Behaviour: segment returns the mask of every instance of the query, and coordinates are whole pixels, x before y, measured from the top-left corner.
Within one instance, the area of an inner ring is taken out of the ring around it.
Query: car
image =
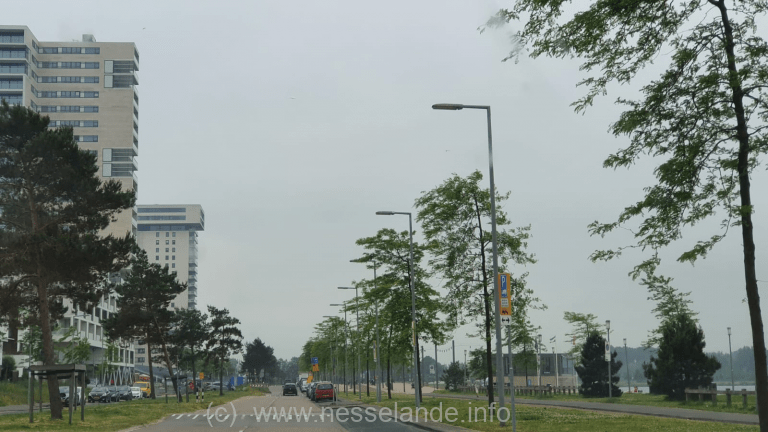
[[[302,388],[302,387],[306,381],[305,378],[301,378],[296,382],[296,386],[299,391],[304,391],[300,389]]]
[[[310,384],[303,380],[299,387],[299,389],[302,393],[306,393],[307,390],[309,385]]]
[[[135,399],[140,399],[144,396],[140,387],[130,387],[131,392],[132,394],[132,398]]]
[[[111,393],[106,386],[97,385],[97,386],[93,388],[90,392],[88,396],[88,402],[111,402]]]
[[[132,392],[130,386],[124,385],[123,386],[119,386],[117,387],[118,395],[118,399],[121,400],[129,401],[133,399],[133,397]]]
[[[298,395],[298,390],[297,392],[296,384],[294,383],[288,382],[290,383],[285,383],[283,386],[283,396],[290,394],[293,395]]]
[[[329,382],[322,382],[317,385],[313,393],[312,400],[315,401],[319,401],[325,399],[334,400],[334,396],[335,390],[333,385]]]
[[[138,381],[133,384],[136,387],[140,388],[142,394],[142,398],[146,398],[150,397],[151,387],[149,382],[142,381]]]
[[[119,402],[120,400],[120,393],[116,386],[112,385],[108,386],[107,387],[107,388],[110,392],[110,402]]]
[[[61,401],[64,407],[68,407],[70,400],[69,395],[70,387],[60,387],[59,390]],[[79,406],[83,403],[81,402],[82,394],[82,389],[78,387],[76,392],[77,398],[75,402],[75,406]]]
[[[312,398],[312,394],[314,390],[318,383],[313,381],[309,386],[306,392],[306,396],[311,399]]]

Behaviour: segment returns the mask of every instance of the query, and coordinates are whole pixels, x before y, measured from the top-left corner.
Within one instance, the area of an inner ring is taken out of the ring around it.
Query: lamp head
[[[447,104],[443,103],[441,104],[436,104],[432,105],[432,108],[436,110],[460,110],[464,108],[464,104]]]
[[[625,346],[627,342],[626,343],[626,338],[623,338],[623,342]]]
[[[378,211],[377,210],[376,215],[394,215],[394,212],[390,211]]]
[[[610,328],[610,320],[606,320],[606,326],[609,330]]]
[[[731,335],[731,327],[727,327],[727,331],[729,336]]]

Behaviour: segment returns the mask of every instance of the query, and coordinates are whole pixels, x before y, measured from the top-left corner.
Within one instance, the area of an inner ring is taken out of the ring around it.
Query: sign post
[[[499,292],[496,294],[499,296],[501,325],[511,326],[512,305],[511,303],[512,299],[511,290],[511,275],[507,273],[501,273],[498,275],[499,281]]]

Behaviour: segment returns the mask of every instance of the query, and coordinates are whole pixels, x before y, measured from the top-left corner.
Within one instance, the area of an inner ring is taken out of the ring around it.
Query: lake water
[[[736,385],[735,387],[736,391],[740,391],[744,389],[748,391],[755,391],[755,385]],[[638,392],[649,393],[649,386],[637,386]],[[729,385],[718,385],[716,389],[724,391],[732,386]],[[623,392],[627,392],[627,386],[618,386]],[[634,386],[632,386],[632,390],[634,393]]]

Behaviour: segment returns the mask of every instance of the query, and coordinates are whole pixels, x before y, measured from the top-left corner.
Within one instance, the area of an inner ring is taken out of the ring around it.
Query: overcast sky
[[[582,116],[568,106],[585,91],[575,85],[582,76],[575,61],[521,58],[519,64],[501,61],[510,50],[508,29],[480,34],[477,29],[494,13],[512,2],[449,0],[368,2],[362,1],[133,1],[121,4],[101,1],[4,2],[2,24],[27,25],[40,41],[79,40],[87,32],[101,42],[136,42],[140,55],[140,86],[139,204],[201,204],[206,212],[206,228],[200,236],[199,304],[227,308],[242,321],[243,335],[249,340],[259,337],[282,358],[296,357],[322,316],[337,313],[329,304],[349,299],[351,292],[335,288],[371,275],[362,265],[348,263],[363,252],[354,242],[384,227],[407,230],[407,218],[374,216],[377,210],[412,211],[415,198],[455,173],[464,176],[479,168],[487,181],[488,159],[484,111],[433,111],[430,105],[441,102],[492,105],[496,188],[512,195],[503,208],[516,226],[531,225],[530,249],[539,263],[514,272],[530,271],[529,286],[549,309],[531,314],[546,341],[557,334],[559,351],[566,349],[565,336],[571,329],[563,320],[563,311],[595,314],[601,323],[610,318],[613,344],[639,345],[657,324],[646,290],[626,276],[642,256],[629,253],[616,262],[592,264],[587,258],[594,249],[615,247],[631,240],[625,233],[590,239],[586,225],[596,220],[611,222],[623,208],[641,197],[643,187],[652,184],[653,161],[645,161],[627,172],[602,169],[604,158],[628,142],[606,133],[620,109],[611,103],[619,94],[632,96],[641,84],[616,88]],[[707,350],[728,351],[727,327],[733,327],[733,349],[751,344],[739,229],[734,229],[712,255],[694,266],[672,263],[681,249],[715,233],[718,221],[686,234],[684,244],[665,253],[664,274],[675,277],[675,287],[689,292],[707,339]],[[768,181],[762,169],[753,179],[758,279],[767,280],[765,211]],[[483,343],[460,330],[455,335],[457,352]]]

